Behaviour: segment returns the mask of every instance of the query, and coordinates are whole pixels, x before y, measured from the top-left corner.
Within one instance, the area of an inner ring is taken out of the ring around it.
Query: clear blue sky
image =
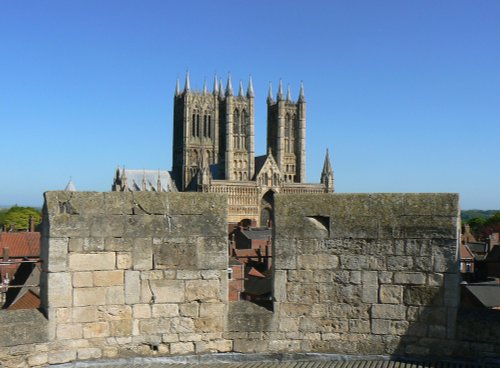
[[[309,181],[318,182],[326,148],[330,149],[338,192],[460,192],[462,208],[500,209],[500,0],[400,1],[242,1],[122,1],[88,0],[62,1],[0,1],[0,6],[0,120],[1,136],[0,205],[42,205],[44,191],[63,189],[71,176],[78,190],[109,191],[116,165],[139,169],[171,169],[172,109],[175,80],[190,70],[192,87],[201,88],[204,78],[211,82],[215,72],[225,78],[230,71],[235,84],[252,74],[256,97],[256,152],[265,154],[266,95],[269,81],[276,87],[280,78],[291,85],[294,99],[303,79],[308,105],[307,125],[307,172]]]

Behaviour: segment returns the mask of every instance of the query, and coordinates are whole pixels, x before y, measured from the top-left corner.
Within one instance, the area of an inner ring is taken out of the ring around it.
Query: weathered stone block
[[[93,322],[97,320],[98,316],[97,311],[97,307],[93,306],[89,306],[85,307],[76,307],[72,308],[71,313],[73,322],[77,322],[81,323],[86,322]]]
[[[299,269],[337,269],[339,262],[337,255],[321,254],[315,254],[313,255],[309,254],[301,255],[297,256],[297,265]]]
[[[221,303],[201,303],[200,305],[200,309],[199,314],[202,318],[218,316],[220,317],[224,316],[226,307],[225,304]]]
[[[85,339],[91,338],[106,337],[110,335],[109,326],[110,325],[106,322],[91,322],[93,323],[88,323],[83,325],[83,334]]]
[[[149,304],[136,304],[132,306],[133,310],[133,318],[137,319],[139,318],[143,319],[144,318],[151,318],[152,313],[151,310],[151,305]]]
[[[113,270],[115,267],[115,252],[102,252],[100,253],[77,253],[69,254],[69,270],[74,271],[84,271],[107,270]]]
[[[66,271],[67,267],[67,260],[69,239],[67,237],[63,237],[59,238],[52,237],[48,239],[47,245],[47,249],[42,249],[42,258],[45,260],[42,264],[43,269],[45,269],[50,272],[62,272]],[[43,257],[43,253],[47,253],[47,257]]]
[[[372,318],[379,319],[392,319],[401,320],[405,319],[406,313],[406,307],[401,305],[385,305],[372,305]]]
[[[153,267],[152,238],[135,238],[133,243],[132,262],[134,270],[151,270]]]
[[[71,274],[69,273],[59,272],[61,273],[47,273],[47,284],[51,286],[46,289],[47,293],[49,307],[68,307],[72,305],[72,289]]]
[[[99,348],[81,348],[77,350],[77,358],[80,360],[94,359],[98,359],[102,357],[102,350]]]
[[[190,280],[186,282],[186,287],[185,291],[186,301],[195,301],[212,302],[220,300],[220,282],[216,280]]]
[[[95,271],[93,274],[93,282],[95,286],[118,286],[124,284],[124,272],[121,270],[114,270],[112,271]]]
[[[73,290],[74,298],[74,305],[77,306],[103,305],[106,304],[106,288],[102,287],[96,287],[92,288],[78,288]]]
[[[125,300],[125,295],[123,286],[112,286],[108,287],[105,287],[106,291],[106,304],[124,304]]]
[[[403,287],[398,285],[381,285],[379,291],[379,295],[380,303],[391,304],[401,304],[403,300]]]
[[[158,303],[175,303],[184,302],[185,298],[185,294],[184,281],[180,280],[143,280],[141,283],[141,301],[144,303],[149,303],[152,299],[153,295],[155,300]]]
[[[58,340],[74,339],[78,339],[82,337],[83,333],[82,332],[82,325],[77,323],[73,323],[69,324],[58,324],[56,330],[56,336]]]
[[[424,285],[426,281],[426,276],[424,273],[410,272],[395,272],[394,275],[394,283],[397,284],[405,284],[420,285]]]
[[[193,342],[177,342],[175,343],[171,343],[170,346],[170,351],[172,355],[183,355],[187,354],[192,353],[195,351]]]
[[[178,304],[154,304],[152,307],[152,314],[153,318],[161,318],[174,317],[179,316],[179,309]]]
[[[59,364],[66,363],[72,361],[76,359],[76,351],[70,350],[67,350],[63,351],[59,351],[51,352],[48,357],[48,363],[51,364]]]
[[[139,303],[140,299],[141,292],[141,288],[140,271],[130,271],[126,270],[124,274],[125,278],[125,303],[130,304],[134,304]]]
[[[443,305],[443,295],[440,287],[418,286],[406,286],[404,292],[404,303],[407,305],[427,306],[430,305]]]
[[[80,287],[92,287],[93,285],[93,276],[92,272],[88,271],[83,271],[85,272],[73,272],[73,287],[77,288]]]
[[[132,258],[130,253],[117,253],[116,256],[116,268],[119,269],[124,270],[132,268]]]

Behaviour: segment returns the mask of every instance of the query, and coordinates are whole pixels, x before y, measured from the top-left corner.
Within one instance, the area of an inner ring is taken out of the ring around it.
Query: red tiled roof
[[[9,248],[9,257],[40,257],[40,232],[0,232],[0,258],[3,254],[3,248]]]
[[[460,246],[460,258],[461,260],[466,259],[474,259],[474,257],[470,250],[466,245],[462,244]]]
[[[28,309],[36,309],[40,307],[40,300],[39,296],[35,294],[32,290],[27,290],[27,292],[22,296],[14,303],[10,305],[7,309],[9,310]]]

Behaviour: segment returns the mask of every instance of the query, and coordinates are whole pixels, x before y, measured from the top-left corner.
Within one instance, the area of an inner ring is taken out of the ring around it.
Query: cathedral
[[[246,220],[261,226],[269,226],[273,218],[274,193],[330,193],[334,191],[334,176],[327,151],[319,184],[306,183],[306,101],[302,82],[297,101],[292,100],[289,86],[285,97],[281,80],[275,99],[270,85],[267,100],[267,154],[255,157],[254,110],[254,91],[251,77],[245,92],[241,81],[236,95],[229,75],[225,88],[222,81],[215,78],[211,92],[204,83],[202,91],[191,89],[189,73],[187,73],[183,90],[177,80],[174,99],[172,172],[158,171],[156,176],[153,171],[144,170],[142,178],[140,170],[117,169],[112,189],[118,191],[152,190],[157,191],[196,191],[228,194],[228,223],[236,223]]]

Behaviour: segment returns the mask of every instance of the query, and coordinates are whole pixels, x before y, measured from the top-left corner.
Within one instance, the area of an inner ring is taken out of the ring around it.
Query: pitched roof
[[[2,255],[3,253],[3,248],[9,248],[9,257],[40,257],[40,232],[0,232],[0,249],[2,249]]]
[[[474,257],[467,245],[463,244],[461,244],[460,247],[460,258],[461,260],[468,259],[473,259]]]
[[[485,307],[489,308],[500,307],[500,285],[496,284],[467,284],[469,285],[464,285],[467,290]]]
[[[254,240],[268,240],[272,235],[272,230],[268,228],[250,228],[246,229],[242,229],[241,232],[243,235],[249,239]]]
[[[160,170],[145,170],[123,169],[120,171],[121,179],[125,176],[126,183],[129,191],[143,191],[143,184],[145,184],[146,191],[158,191],[158,179],[160,179],[161,189],[162,192],[176,192],[177,190],[169,172]]]

